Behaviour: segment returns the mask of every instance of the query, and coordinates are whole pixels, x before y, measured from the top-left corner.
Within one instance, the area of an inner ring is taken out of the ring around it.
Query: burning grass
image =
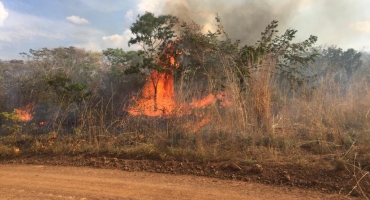
[[[370,133],[370,125],[368,120],[370,104],[370,88],[366,79],[361,79],[347,85],[347,92],[343,94],[340,89],[341,85],[329,80],[310,93],[289,93],[276,87],[268,69],[274,66],[266,66],[263,70],[254,72],[250,88],[241,94],[234,77],[230,76],[225,89],[222,93],[195,96],[189,101],[181,101],[181,94],[174,92],[172,101],[174,110],[166,115],[147,115],[143,112],[132,115],[129,111],[126,115],[115,117],[110,116],[112,107],[88,106],[75,110],[79,122],[65,126],[62,121],[68,118],[67,113],[65,118],[52,121],[52,129],[42,134],[29,134],[44,126],[18,129],[7,136],[0,137],[0,159],[4,160],[17,158],[22,159],[40,155],[52,157],[70,155],[71,157],[80,155],[103,156],[102,166],[108,165],[118,159],[145,160],[164,162],[194,163],[215,163],[232,161],[243,167],[258,163],[264,166],[274,165],[274,176],[270,171],[268,176],[277,178],[282,168],[290,173],[297,169],[301,170],[299,174],[301,180],[311,180],[315,184],[315,178],[306,179],[310,171],[325,172],[326,177],[316,177],[321,180],[331,180],[330,174],[352,174],[351,178],[342,178],[349,183],[335,183],[343,186],[343,188],[334,188],[336,192],[368,196],[368,172],[370,164]],[[22,126],[23,120],[12,125]],[[236,171],[226,177],[234,176]],[[274,183],[278,179],[269,180]],[[87,162],[73,160],[72,162]],[[138,100],[139,104],[145,100]]]
[[[249,89],[241,92],[237,79],[227,67],[230,63],[225,63],[224,73],[229,77],[225,82],[225,90],[189,98],[182,98],[181,95],[192,92],[182,90],[183,94],[174,90],[175,86],[170,74],[163,76],[166,82],[159,86],[157,112],[153,107],[153,91],[145,87],[139,99],[133,104],[139,108],[143,104],[144,112],[130,110],[126,115],[109,118],[111,106],[81,107],[74,111],[78,120],[65,125],[64,121],[69,119],[68,113],[49,122],[40,122],[35,124],[52,124],[46,133],[33,135],[45,125],[34,125],[27,128],[14,130],[0,140],[2,158],[6,156],[37,153],[58,154],[94,153],[99,154],[132,154],[159,159],[185,160],[189,159],[214,160],[230,159],[245,160],[260,160],[273,159],[301,162],[309,155],[334,155],[350,162],[356,154],[357,158],[368,158],[370,137],[369,132],[370,128],[368,120],[370,92],[366,79],[362,79],[347,85],[346,94],[342,93],[338,85],[329,79],[319,87],[308,94],[301,92],[285,92],[274,85],[272,70],[275,66],[270,62],[259,62],[263,64],[259,70],[253,71],[249,82],[245,83]],[[18,126],[23,127],[22,123],[32,118],[30,105],[23,111],[14,113],[20,116],[27,116],[27,120],[9,122],[7,127]],[[170,112],[163,114],[164,109]],[[212,86],[207,91],[213,91]]]

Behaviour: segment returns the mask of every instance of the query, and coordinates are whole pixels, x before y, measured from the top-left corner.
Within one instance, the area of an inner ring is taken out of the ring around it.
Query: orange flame
[[[178,39],[175,41],[170,43],[164,51],[163,54],[165,54],[166,58],[165,62],[161,61],[163,65],[165,72],[151,71],[150,75],[147,77],[147,81],[142,91],[141,97],[136,101],[136,105],[132,108],[126,111],[133,115],[159,116],[169,115],[172,114],[175,108],[174,91],[174,81],[173,70],[180,65],[176,61],[176,57],[180,56],[182,52],[175,50],[174,45],[180,40]]]
[[[218,92],[216,96],[212,94],[209,94],[202,99],[200,100],[193,100],[189,105],[193,108],[204,108],[212,104],[216,103],[216,101],[219,101],[220,103],[220,105],[225,106],[231,105],[231,103],[227,97],[228,97],[227,93],[225,92]]]
[[[22,109],[15,109],[15,110],[17,114],[17,115],[21,121],[28,122],[26,121],[31,121],[33,117],[31,113],[32,110],[34,105],[35,104],[31,103],[29,104]]]
[[[157,102],[154,101],[154,94],[153,79],[148,78],[147,82],[144,87],[141,97],[136,101],[136,106],[127,111],[132,115],[160,116],[166,116],[174,114],[175,108],[181,109],[181,113],[176,113],[179,115],[190,113],[186,108],[190,109],[193,108],[205,108],[219,101],[221,106],[227,106],[231,105],[226,92],[220,92],[216,95],[210,94],[199,100],[193,100],[188,106],[180,105],[176,104],[175,100],[174,89],[174,79],[172,74],[168,72],[164,73],[160,73],[156,71],[152,72],[152,77],[158,77],[157,92]]]
[[[171,72],[160,73],[154,70],[148,78],[147,77],[147,82],[144,87],[142,91],[141,97],[136,103],[136,107],[127,111],[132,115],[139,115],[141,114],[149,116],[158,116],[167,115],[172,113],[175,107],[174,94],[174,88],[173,86],[174,78]],[[156,84],[157,90],[156,96],[156,100],[154,100],[155,89],[154,85]]]
[[[216,100],[213,94],[210,94],[208,95],[202,99],[197,101],[194,101],[190,103],[190,106],[194,108],[204,108],[211,104],[213,104]]]
[[[196,132],[201,128],[210,122],[210,118],[208,117],[206,117],[202,119],[199,123],[194,125],[193,130],[195,132]]]
[[[177,68],[180,64],[176,61],[176,57],[182,55],[179,51],[174,49],[174,45],[180,40],[178,38],[175,42],[171,43],[163,53],[166,54],[166,59],[167,63],[163,63],[163,68],[165,72],[152,71],[148,77],[143,89],[141,95],[138,99],[133,98],[135,105],[126,111],[132,115],[160,116],[168,116],[174,114],[175,109],[176,107],[178,111],[181,107],[181,114],[192,113],[186,110],[190,105],[190,108],[204,108],[219,101],[222,106],[230,105],[230,103],[226,97],[224,97],[228,95],[224,92],[221,92],[216,95],[210,94],[200,100],[194,100],[187,106],[181,105],[177,105],[175,101],[174,88],[174,82],[173,69]]]

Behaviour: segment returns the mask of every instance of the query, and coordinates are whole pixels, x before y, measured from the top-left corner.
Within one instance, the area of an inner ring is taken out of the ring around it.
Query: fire
[[[210,117],[206,116],[208,117],[203,118],[199,123],[193,124],[193,132],[196,132],[201,128],[210,122]]]
[[[141,97],[137,100],[135,108],[128,110],[129,113],[133,115],[139,115],[141,114],[149,116],[159,116],[171,114],[174,110],[175,106],[174,95],[174,86],[173,88],[174,77],[170,71],[162,73],[156,72],[158,71],[153,71],[149,77],[147,78],[147,82],[144,87],[142,91]],[[156,92],[155,91],[155,86],[156,84]],[[156,96],[154,100],[154,97],[156,93]]]
[[[190,103],[190,106],[194,108],[202,108],[206,107],[211,104],[215,102],[216,100],[215,96],[212,94],[210,94],[208,95],[202,99],[197,101],[194,101]]]
[[[158,78],[157,88],[157,92],[156,101],[154,99],[154,95],[155,93],[153,83],[153,78],[148,78],[143,90],[141,96],[136,102],[136,105],[137,106],[127,111],[132,115],[160,116],[166,116],[174,114],[175,108],[182,108],[181,111],[182,114],[187,113],[191,113],[186,108],[190,109],[195,108],[204,108],[215,103],[219,101],[221,106],[227,106],[231,104],[227,97],[227,93],[223,92],[219,92],[217,95],[209,94],[203,98],[199,100],[194,99],[188,106],[176,104],[175,100],[174,89],[174,79],[173,75],[169,72],[161,73],[154,71],[151,76],[152,77]]]
[[[131,99],[135,101],[135,105],[126,111],[132,115],[144,115],[153,117],[156,116],[169,116],[175,114],[182,115],[182,114],[191,113],[190,110],[192,108],[204,108],[208,106],[217,102],[220,102],[220,105],[224,106],[231,105],[227,98],[227,94],[224,92],[220,92],[216,95],[210,94],[199,100],[194,100],[188,105],[180,105],[175,102],[174,82],[174,78],[173,74],[174,70],[180,65],[176,62],[176,58],[182,54],[179,51],[174,49],[174,45],[180,40],[178,38],[175,42],[171,43],[163,53],[166,55],[166,62],[162,64],[164,72],[159,72],[154,70],[148,75],[146,84],[145,84],[140,97],[137,99],[135,98]],[[182,110],[180,114],[175,113],[175,109]]]
[[[34,104],[32,103],[29,104],[22,109],[15,109],[16,112],[18,117],[20,120],[21,121],[27,122],[32,120],[33,117],[31,113]]]
[[[189,105],[193,108],[204,108],[208,106],[217,102],[218,100],[220,103],[220,105],[225,106],[231,105],[231,103],[227,97],[228,97],[227,93],[225,92],[220,92],[215,95],[211,94],[209,94],[200,100],[193,100]]]
[[[17,147],[15,147],[13,148],[14,152],[15,153],[19,153],[20,151],[21,150]]]
[[[141,96],[136,102],[136,106],[126,111],[133,115],[160,116],[171,115],[175,109],[174,86],[174,77],[173,75],[174,69],[180,65],[176,61],[176,57],[180,56],[182,53],[174,49],[174,45],[180,40],[178,38],[177,40],[169,44],[163,53],[165,56],[165,61],[158,61],[162,63],[164,72],[159,72],[154,70],[150,72],[147,78],[147,81],[142,91]]]

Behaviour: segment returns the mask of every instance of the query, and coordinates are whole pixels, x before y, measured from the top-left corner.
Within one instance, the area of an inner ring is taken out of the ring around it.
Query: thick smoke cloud
[[[296,41],[302,41],[312,35],[318,36],[318,45],[336,45],[343,48],[354,48],[358,49],[362,46],[370,46],[370,36],[368,33],[370,29],[370,12],[366,11],[369,4],[369,0],[359,0],[355,3],[347,0],[250,0],[179,0],[167,0],[161,14],[171,14],[177,16],[183,21],[194,21],[201,25],[204,25],[206,30],[212,29],[216,23],[215,19],[216,13],[220,16],[223,24],[228,34],[234,39],[239,39],[246,44],[253,45],[259,38],[261,33],[272,20],[278,20],[280,35],[288,28],[298,30]]]
[[[298,8],[300,7],[301,1],[291,1],[287,2],[282,0],[280,5],[272,4],[271,0],[243,0],[231,1],[223,0],[219,1],[209,0],[204,0],[200,1],[196,0],[178,0],[176,1],[168,1],[165,5],[163,11],[164,14],[171,14],[177,16],[183,21],[194,21],[202,25],[205,25],[205,29],[210,29],[212,25],[216,24],[215,17],[217,13],[221,19],[222,23],[230,37],[234,39],[240,39],[243,43],[250,44],[254,44],[259,37],[261,33],[272,20],[278,20],[280,24],[287,24],[296,13]]]

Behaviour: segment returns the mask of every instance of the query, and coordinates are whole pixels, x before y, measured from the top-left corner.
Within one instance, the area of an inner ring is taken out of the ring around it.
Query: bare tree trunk
[[[154,87],[154,98],[153,96],[154,100],[154,111],[157,111],[158,108],[157,103],[157,89],[158,85],[157,83]]]

